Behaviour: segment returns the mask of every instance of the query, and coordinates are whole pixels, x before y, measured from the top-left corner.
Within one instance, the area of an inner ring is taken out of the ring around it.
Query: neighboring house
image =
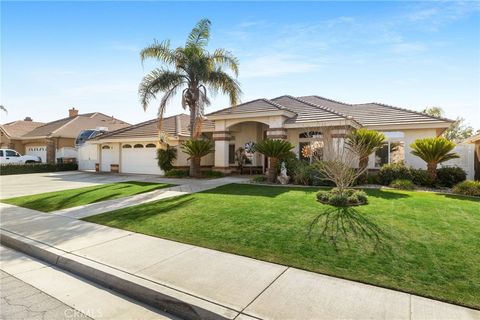
[[[10,135],[9,142],[12,147],[20,153],[39,156],[42,158],[42,162],[48,162],[52,163],[60,159],[72,159],[77,157],[77,152],[75,146],[75,140],[81,131],[87,129],[93,129],[101,127],[107,130],[114,130],[125,127],[130,125],[130,124],[99,112],[82,114],[78,114],[78,110],[73,108],[69,110],[69,117],[47,123],[38,125],[20,135],[18,134],[13,137]],[[8,134],[10,124],[1,126],[2,134]]]
[[[20,120],[0,125],[0,148],[5,148],[12,149],[16,150],[22,154],[26,153],[25,152],[23,145],[20,140],[23,135],[31,131],[40,126],[45,124],[41,122],[34,122],[31,117],[26,117],[24,120]]]
[[[317,141],[322,134],[330,134],[336,138],[342,138],[348,130],[363,127],[384,132],[388,139],[386,145],[370,157],[369,169],[377,169],[387,163],[402,161],[416,168],[426,168],[424,161],[410,154],[410,144],[419,138],[439,136],[453,121],[448,119],[440,118],[409,110],[378,103],[348,104],[316,96],[294,97],[285,95],[274,99],[259,99],[207,114],[203,129],[204,135],[215,142],[215,153],[202,159],[202,166],[212,166],[216,170],[227,172],[236,171],[235,152],[239,147],[247,147],[266,138],[287,139],[295,146],[293,151],[302,158],[302,149]],[[94,143],[98,154],[96,158],[100,171],[112,171],[142,173],[162,173],[156,165],[155,146],[158,140],[157,125],[158,121],[155,119],[100,136],[87,144],[91,147]],[[169,136],[168,143],[175,146],[189,136],[187,115],[179,115],[164,119],[164,128]],[[259,153],[250,153],[248,166],[264,171],[268,165],[267,159]],[[175,167],[185,167],[189,164],[184,153],[179,150]]]

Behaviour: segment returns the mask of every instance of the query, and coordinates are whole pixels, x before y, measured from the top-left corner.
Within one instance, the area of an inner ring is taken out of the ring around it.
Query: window
[[[321,138],[322,137],[322,133],[318,131],[310,131],[308,132],[304,132],[298,135],[300,139],[317,138]]]
[[[133,147],[129,144],[125,144],[121,147],[124,148],[131,148]]]
[[[19,157],[20,155],[16,152],[12,150],[6,150],[5,152],[7,157]]]
[[[143,148],[143,145],[141,144],[136,144],[135,143],[134,148]]]
[[[101,147],[103,148],[102,149],[108,150],[106,149],[111,149],[110,146],[106,145]]]
[[[400,141],[388,141],[382,148],[378,149],[375,153],[375,167],[380,167],[385,164],[394,163],[402,163],[405,159],[405,153],[404,142]]]
[[[151,143],[148,144],[147,143],[145,147],[148,148],[154,148],[157,146],[155,144]]]
[[[0,157],[3,157],[3,153],[4,154],[2,149],[1,151],[0,149]]]

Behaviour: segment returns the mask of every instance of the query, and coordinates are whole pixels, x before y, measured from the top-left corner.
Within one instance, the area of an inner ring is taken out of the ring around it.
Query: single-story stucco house
[[[43,162],[53,163],[60,159],[77,159],[77,150],[75,145],[75,141],[80,132],[87,129],[103,128],[103,130],[114,130],[129,126],[131,124],[99,112],[80,114],[78,109],[72,108],[68,110],[68,117],[45,123],[34,122],[28,117],[24,120],[5,124],[0,126],[0,143],[2,148],[7,148],[14,149],[21,154],[25,154],[39,156]]]
[[[377,169],[386,163],[402,161],[416,168],[425,168],[425,162],[411,154],[409,145],[419,138],[440,136],[454,121],[448,119],[430,116],[422,113],[379,103],[350,104],[315,96],[294,97],[286,95],[271,99],[258,99],[207,114],[203,126],[203,135],[215,142],[215,153],[202,158],[202,166],[226,172],[236,171],[234,152],[240,147],[245,147],[267,138],[286,139],[295,145],[294,152],[301,158],[303,148],[318,139],[317,133],[321,134],[322,128],[329,128],[332,135],[336,138],[343,138],[346,129],[353,129],[363,127],[384,132],[388,139],[388,143],[370,157],[369,169]],[[131,173],[143,173],[162,174],[156,163],[156,148],[158,140],[158,120],[155,119],[101,135],[89,141],[85,146],[88,156],[79,159],[81,169],[93,169],[96,162],[98,170]],[[163,131],[168,135],[168,144],[175,146],[189,138],[189,115],[181,114],[163,119]],[[252,153],[249,157],[249,166],[256,172],[265,171],[269,163],[262,154]],[[185,154],[179,150],[177,159],[174,164],[177,167],[187,167],[189,163]]]

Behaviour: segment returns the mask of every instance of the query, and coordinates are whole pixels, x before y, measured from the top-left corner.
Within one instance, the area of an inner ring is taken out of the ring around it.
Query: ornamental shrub
[[[390,183],[390,187],[397,189],[406,190],[413,190],[414,188],[414,184],[411,180],[401,179],[396,179]]]
[[[412,180],[415,185],[429,187],[435,187],[436,184],[434,179],[428,174],[427,170],[421,169],[409,169],[411,170]]]
[[[335,206],[343,206],[362,205],[368,203],[368,199],[367,195],[364,191],[352,189],[347,189],[342,193],[338,188],[334,188],[329,191],[319,191],[317,194],[317,200],[322,203],[329,204]]]
[[[176,178],[181,178],[188,177],[189,175],[189,170],[187,169],[173,169],[165,173],[165,177]]]
[[[402,163],[397,164],[387,164],[382,166],[377,176],[378,182],[383,185],[389,185],[393,181],[397,179],[413,180],[411,168]]]
[[[444,187],[452,187],[457,184],[461,182],[466,180],[466,173],[462,168],[458,167],[442,167],[444,168],[437,169],[437,184]]]
[[[457,194],[465,195],[474,196],[480,197],[480,181],[475,181],[467,180],[469,181],[464,181],[459,183],[453,187],[452,191]]]
[[[222,172],[220,171],[210,170],[212,171],[208,171],[202,172],[202,177],[205,178],[220,178],[225,176],[226,175]]]

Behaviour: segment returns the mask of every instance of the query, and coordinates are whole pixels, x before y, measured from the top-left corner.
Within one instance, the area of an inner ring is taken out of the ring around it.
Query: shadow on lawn
[[[317,238],[318,241],[325,241],[332,245],[334,249],[338,251],[345,246],[349,249],[353,247],[359,248],[374,253],[386,255],[392,255],[391,248],[386,241],[389,237],[380,227],[360,212],[355,207],[330,207],[319,214],[313,219],[309,225],[308,232],[309,239]]]

